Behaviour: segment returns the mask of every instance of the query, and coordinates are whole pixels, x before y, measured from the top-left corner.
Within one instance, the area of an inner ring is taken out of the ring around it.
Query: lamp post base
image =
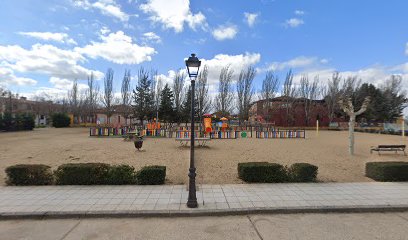
[[[195,200],[191,200],[190,202],[190,199],[187,203],[187,207],[190,208],[197,208],[198,206],[197,200],[193,201]]]
[[[189,179],[189,190],[188,188],[189,193],[187,205],[187,207],[192,208],[197,208],[198,206],[196,194],[196,187],[195,180],[196,174],[195,172],[196,170],[194,166],[193,168],[189,168],[189,175],[188,173]]]

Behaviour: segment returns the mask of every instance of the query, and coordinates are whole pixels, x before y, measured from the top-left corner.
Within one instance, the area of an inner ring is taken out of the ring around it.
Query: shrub
[[[247,162],[243,163],[238,163],[238,172],[239,178],[246,182],[275,183],[283,182],[287,181],[287,175],[284,166],[276,163],[258,162]]]
[[[7,179],[6,182],[9,185],[48,185],[53,183],[53,176],[49,166],[41,164],[17,164],[19,165],[14,165],[6,168]]]
[[[14,119],[11,114],[12,113],[6,112],[5,112],[2,118],[2,130],[9,131],[13,131],[15,128],[15,123]]]
[[[59,185],[93,185],[108,184],[108,178],[110,168],[109,164],[99,163],[71,163],[67,164],[64,164],[58,167],[59,168],[55,171],[56,183]]]
[[[57,128],[68,127],[70,124],[70,118],[67,114],[61,113],[56,113],[52,115],[52,123],[53,127]]]
[[[314,165],[307,163],[297,163],[293,164],[287,169],[288,173],[289,180],[293,182],[315,182],[317,177],[318,171],[318,167]]]
[[[163,184],[165,183],[166,171],[166,167],[164,166],[159,166],[156,165],[152,166],[148,166],[144,167],[136,173],[136,180],[137,184],[142,185],[158,185]]]
[[[111,166],[108,173],[108,181],[107,179],[108,184],[116,185],[131,184],[135,184],[136,180],[136,175],[134,167],[127,165],[122,164],[124,165],[121,165]]]
[[[373,180],[380,181],[408,181],[408,162],[370,162],[366,163],[366,176],[373,179]]]

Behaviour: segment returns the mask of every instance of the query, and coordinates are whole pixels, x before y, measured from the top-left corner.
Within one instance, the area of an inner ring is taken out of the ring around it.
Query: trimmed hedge
[[[109,168],[108,177],[107,183],[113,185],[118,185],[135,184],[136,182],[136,175],[134,167],[127,165],[123,164],[121,165],[116,165],[112,166]]]
[[[243,163],[238,163],[238,172],[239,178],[246,182],[255,183],[271,183],[294,182],[315,182],[317,177],[318,167],[311,164],[305,163],[296,163],[288,167],[276,163],[260,162],[245,162]]]
[[[104,184],[117,185],[133,184],[148,185],[157,185],[165,183],[166,171],[166,166],[147,166],[136,172],[133,166],[123,164],[121,165],[111,165],[103,163],[71,163],[60,165],[53,173],[50,166],[39,164],[24,164],[14,165],[6,168],[7,179],[6,183],[9,185],[49,185],[54,183],[54,177],[56,185],[100,185]]]
[[[58,128],[69,127],[70,123],[70,118],[67,114],[63,113],[56,113],[52,115],[52,125],[53,127]]]
[[[136,173],[136,183],[140,185],[158,185],[163,184],[165,183],[166,171],[166,166],[162,166],[155,165],[151,166],[146,166],[144,167]]]
[[[58,167],[55,173],[56,181],[57,185],[95,185],[108,184],[108,181],[110,166],[109,164],[101,163],[71,163],[67,164],[64,164]]]
[[[293,182],[315,182],[317,177],[318,171],[318,167],[314,165],[307,163],[293,163],[287,170],[288,176],[290,181]]]
[[[260,162],[247,162],[243,163],[238,163],[238,174],[241,179],[246,182],[261,183],[275,183],[286,182],[288,179],[287,174],[285,170],[285,167],[281,165],[276,163]]]
[[[53,175],[51,171],[51,167],[46,165],[40,164],[19,164],[17,165],[10,166],[5,169],[7,176],[6,184],[11,185],[49,185],[53,183]]]
[[[366,170],[366,176],[373,179],[373,180],[380,181],[408,181],[408,162],[367,162],[365,172]]]

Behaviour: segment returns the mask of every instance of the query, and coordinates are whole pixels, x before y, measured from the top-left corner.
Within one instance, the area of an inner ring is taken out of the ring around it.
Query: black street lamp
[[[191,82],[191,132],[190,155],[190,162],[189,175],[188,173],[189,179],[189,193],[188,198],[187,207],[192,208],[197,208],[198,206],[196,194],[196,186],[195,182],[196,174],[196,170],[194,162],[194,149],[195,137],[194,122],[195,112],[194,108],[195,104],[195,81],[198,75],[200,64],[201,66],[201,61],[197,58],[195,54],[191,54],[191,56],[185,61],[187,69]]]

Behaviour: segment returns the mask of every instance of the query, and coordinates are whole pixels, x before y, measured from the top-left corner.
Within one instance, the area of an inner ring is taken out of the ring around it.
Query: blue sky
[[[323,83],[335,71],[340,71],[343,76],[356,75],[365,81],[380,85],[390,74],[402,74],[405,88],[408,75],[408,1],[402,0],[387,1],[373,0],[346,1],[306,0],[217,1],[161,0],[138,1],[132,0],[5,0],[0,2],[0,85],[28,96],[47,94],[60,97],[69,89],[74,79],[78,79],[84,90],[86,77],[92,70],[100,80],[109,66],[115,70],[115,81],[117,92],[125,69],[130,69],[134,76],[140,66],[157,69],[163,79],[169,81],[177,70],[184,67],[183,59],[193,52],[209,66],[211,89],[215,90],[221,66],[230,65],[237,74],[243,67],[254,65],[258,72],[255,82],[258,89],[266,70],[274,70],[282,79],[287,69],[292,69],[297,75],[306,74],[310,77],[319,76]]]

